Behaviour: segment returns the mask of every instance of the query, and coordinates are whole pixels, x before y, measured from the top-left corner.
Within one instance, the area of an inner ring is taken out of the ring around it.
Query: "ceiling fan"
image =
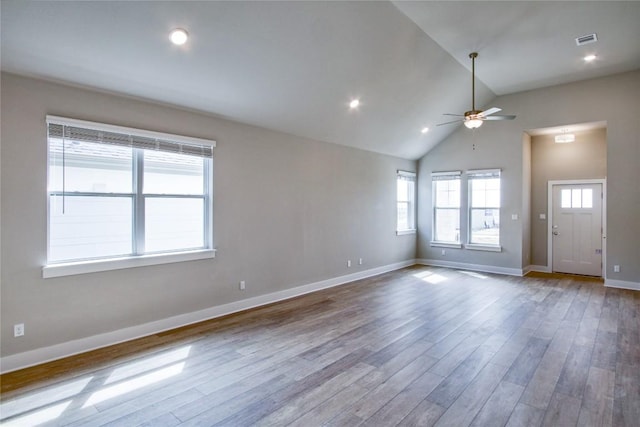
[[[470,129],[474,129],[480,127],[485,120],[511,120],[515,119],[516,115],[494,115],[502,109],[495,107],[482,111],[480,111],[475,109],[475,59],[478,55],[477,51],[468,54],[472,61],[472,109],[463,113],[465,115],[445,113],[444,115],[461,117],[460,119],[438,124],[438,126],[454,123],[463,122],[466,127]]]

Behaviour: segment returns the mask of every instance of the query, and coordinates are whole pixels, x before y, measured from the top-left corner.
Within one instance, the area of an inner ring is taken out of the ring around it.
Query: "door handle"
[[[558,231],[553,231],[552,234],[556,236],[560,234],[559,233]]]

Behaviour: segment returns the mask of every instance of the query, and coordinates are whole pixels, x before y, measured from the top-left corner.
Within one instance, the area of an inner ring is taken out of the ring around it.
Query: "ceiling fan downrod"
[[[472,60],[472,112],[476,113],[475,112],[475,59],[478,55],[478,53],[477,52],[473,52],[469,54],[469,56]]]

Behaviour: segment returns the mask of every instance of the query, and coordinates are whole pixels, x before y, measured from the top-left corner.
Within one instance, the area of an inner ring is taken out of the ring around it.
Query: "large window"
[[[64,263],[154,256],[212,249],[212,155],[214,143],[209,141],[48,116],[49,172],[48,267]]]
[[[480,248],[500,248],[500,170],[495,170],[477,170],[468,172],[469,188],[469,249],[475,245]]]
[[[397,234],[406,234],[415,233],[416,229],[415,216],[415,199],[416,187],[415,189],[416,176],[415,172],[397,171]]]
[[[447,244],[460,245],[460,212],[461,194],[460,179],[461,173],[457,171],[455,172],[444,172],[432,173],[433,213],[433,232],[432,243],[439,244]]]

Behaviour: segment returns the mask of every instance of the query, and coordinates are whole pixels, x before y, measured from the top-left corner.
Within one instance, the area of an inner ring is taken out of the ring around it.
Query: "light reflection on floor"
[[[184,368],[192,346],[186,346],[178,349],[144,358],[123,365],[113,370],[100,386],[95,387],[96,379],[94,375],[61,383],[32,394],[28,394],[4,401],[0,405],[0,425],[5,426],[36,426],[59,419],[70,406],[86,408],[96,404],[160,382],[180,374]],[[87,390],[88,385],[93,391]]]
[[[443,276],[436,273],[434,273],[430,271],[424,271],[417,273],[413,274],[413,277],[415,277],[428,283],[433,284],[437,284],[447,280],[447,278]]]

